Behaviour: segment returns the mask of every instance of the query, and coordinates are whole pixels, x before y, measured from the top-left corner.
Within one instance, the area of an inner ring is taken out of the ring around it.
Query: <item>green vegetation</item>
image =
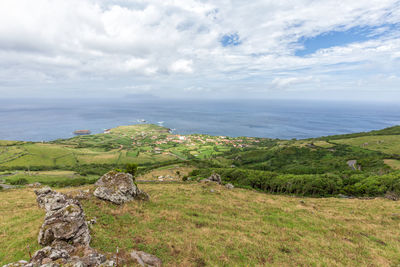
[[[400,221],[398,202],[378,198],[371,200],[327,198],[295,198],[286,196],[272,195],[241,189],[229,190],[214,184],[188,183],[190,184],[139,184],[140,188],[149,193],[152,199],[148,202],[130,202],[122,206],[118,206],[93,198],[81,202],[88,219],[96,217],[98,222],[91,229],[92,240],[91,245],[102,252],[113,256],[117,246],[122,253],[131,249],[142,250],[160,257],[166,266],[362,266],[395,266],[400,264],[398,237],[400,233],[398,225]],[[38,249],[37,238],[38,230],[43,221],[44,211],[38,208],[32,189],[6,190],[0,194],[0,223],[2,246],[0,253],[0,265],[21,259],[28,259],[27,244],[33,252]],[[72,189],[63,189],[64,193]]]
[[[138,165],[133,163],[128,163],[125,168],[125,172],[131,174],[135,179],[138,169]]]
[[[274,193],[319,196],[327,196],[345,194],[357,196],[382,195],[389,191],[398,192],[397,184],[400,155],[400,125],[377,131],[300,140],[282,140],[265,138],[212,136],[195,134],[187,135],[171,134],[167,128],[154,125],[142,125],[123,126],[112,129],[103,134],[80,136],[68,139],[61,139],[46,143],[4,141],[0,142],[0,171],[30,172],[35,171],[69,171],[76,173],[77,177],[53,177],[49,175],[43,178],[21,177],[15,175],[6,180],[9,184],[19,178],[27,179],[29,183],[36,181],[51,184],[62,180],[59,185],[91,183],[93,179],[112,169],[125,170],[135,176],[145,177],[144,174],[151,172],[144,180],[155,180],[163,175],[156,173],[160,168],[179,165],[192,168],[185,173],[179,174],[172,172],[168,175],[181,181],[186,174],[185,180],[195,179],[187,174],[194,169],[200,169],[201,173],[196,178],[205,178],[211,171],[216,169],[223,174],[223,179],[236,185]],[[239,178],[231,178],[234,172]]]
[[[136,125],[115,128],[104,134],[81,136],[44,143],[0,141],[0,183],[17,185],[18,189],[0,190],[0,235],[3,247],[0,251],[0,265],[28,257],[27,244],[32,251],[38,250],[37,232],[43,220],[44,212],[37,207],[33,190],[24,185],[37,182],[54,187],[86,186],[77,189],[91,189],[99,176],[111,170],[122,170],[132,174],[141,188],[150,195],[150,202],[131,202],[121,206],[116,206],[93,197],[81,202],[88,220],[98,218],[91,230],[93,247],[110,256],[118,246],[122,254],[134,248],[154,254],[162,259],[166,266],[263,266],[267,265],[286,266],[400,266],[399,223],[400,219],[398,203],[379,197],[389,193],[394,197],[400,196],[400,126],[372,132],[299,140],[285,140],[244,137],[233,138],[221,136],[172,134],[165,128],[153,125]],[[214,183],[196,183],[214,172],[220,174],[224,183],[231,183],[240,188],[230,190]],[[360,197],[378,197],[374,199],[339,199],[340,195]],[[76,189],[61,188],[63,192],[76,192]]]
[[[48,185],[54,187],[80,186],[81,185],[94,183],[98,179],[98,175],[82,176],[73,172],[63,171],[49,171],[47,172],[17,172],[13,174],[8,176],[4,179],[6,183],[13,185],[21,185],[32,184],[38,182],[44,185]]]
[[[344,144],[357,147],[361,147],[369,150],[380,151],[389,154],[395,154],[400,155],[400,140],[399,135],[380,135],[378,136],[368,136],[352,138],[342,139],[336,140],[333,142],[340,144]]]
[[[320,197],[335,196],[341,194],[352,196],[382,196],[387,192],[391,192],[400,197],[400,172],[398,171],[383,175],[377,175],[355,174],[341,176],[337,174],[306,174],[302,175],[288,174],[281,174],[274,172],[233,168],[225,169],[221,168],[213,169],[211,168],[192,171],[190,174],[193,178],[199,179],[204,177],[208,177],[213,173],[217,173],[221,175],[223,181],[231,183],[239,187],[256,189],[270,193],[289,194]]]

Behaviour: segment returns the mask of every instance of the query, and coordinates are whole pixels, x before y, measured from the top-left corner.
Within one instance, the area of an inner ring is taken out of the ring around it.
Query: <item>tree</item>
[[[138,167],[138,165],[134,163],[133,163],[130,163],[126,164],[126,169],[125,171],[133,176],[134,179],[137,173]]]

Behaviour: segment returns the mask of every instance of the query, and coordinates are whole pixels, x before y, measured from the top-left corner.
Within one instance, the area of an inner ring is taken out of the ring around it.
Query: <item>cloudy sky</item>
[[[163,97],[245,98],[288,98],[386,100],[400,100],[400,1],[392,0],[290,0],[215,1],[198,0],[0,0],[0,92],[3,97],[64,97],[68,96],[91,97],[117,97],[146,94]]]

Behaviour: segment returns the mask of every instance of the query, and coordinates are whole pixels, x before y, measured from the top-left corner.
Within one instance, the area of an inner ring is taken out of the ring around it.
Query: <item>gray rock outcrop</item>
[[[37,201],[40,207],[45,209],[46,213],[45,219],[40,229],[38,239],[39,244],[45,246],[49,246],[55,241],[63,241],[75,246],[77,245],[88,246],[90,242],[90,235],[88,226],[85,219],[85,215],[81,206],[78,200],[70,198],[63,194],[58,192],[53,191],[48,187],[42,188],[44,189],[35,190],[37,197]]]
[[[131,174],[113,171],[110,171],[102,176],[95,184],[97,187],[94,192],[94,196],[101,199],[106,200],[119,205],[124,203],[135,199],[140,200],[148,200],[149,196],[144,192],[142,191],[134,184],[132,175]]]
[[[113,260],[107,260],[106,256],[99,253],[88,245],[91,239],[87,222],[85,220],[85,215],[81,206],[78,200],[61,193],[53,191],[48,187],[36,190],[37,200],[40,207],[46,210],[45,220],[40,229],[38,240],[39,243],[46,246],[35,252],[29,262],[23,260],[5,265],[2,267],[106,267],[112,267],[117,265]],[[152,267],[157,267],[162,266],[161,260],[155,256],[141,251],[134,251],[129,254],[131,259],[143,266]],[[129,192],[133,199],[143,198],[149,198],[147,194],[141,191],[135,186],[134,188],[123,189],[124,182],[108,183],[104,181],[98,184],[105,186],[113,184],[123,192]],[[126,183],[130,185],[129,178]]]
[[[214,172],[211,176],[206,179],[203,179],[199,181],[205,183],[210,182],[215,182],[219,184],[223,183],[222,182],[221,176],[219,174],[215,173]]]
[[[215,173],[214,173],[208,178],[210,181],[217,182],[219,184],[221,184],[222,180],[221,181],[221,176],[219,174]]]
[[[45,219],[39,231],[38,242],[45,247],[35,252],[29,262],[21,261],[5,265],[7,267],[66,267],[84,267],[107,266],[115,266],[114,262],[106,259],[106,257],[89,246],[91,238],[83,210],[78,200],[74,199],[63,194],[52,190],[48,187],[46,187],[35,191],[38,203],[41,208],[45,209],[46,213]]]

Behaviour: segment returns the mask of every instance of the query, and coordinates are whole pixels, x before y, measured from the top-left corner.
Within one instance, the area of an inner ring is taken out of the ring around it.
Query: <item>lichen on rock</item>
[[[46,246],[50,245],[56,241],[62,241],[67,242],[73,245],[81,245],[88,246],[90,242],[90,238],[89,229],[85,219],[85,215],[79,201],[68,197],[61,193],[53,191],[48,187],[34,191],[37,196],[37,201],[40,207],[44,208],[46,212],[45,220],[40,229],[38,239],[39,244]]]
[[[131,174],[122,172],[110,171],[102,176],[95,184],[97,187],[94,192],[94,196],[100,199],[106,200],[119,205],[124,203],[135,199],[140,200],[148,200],[149,198],[148,194],[140,190],[134,182]]]

